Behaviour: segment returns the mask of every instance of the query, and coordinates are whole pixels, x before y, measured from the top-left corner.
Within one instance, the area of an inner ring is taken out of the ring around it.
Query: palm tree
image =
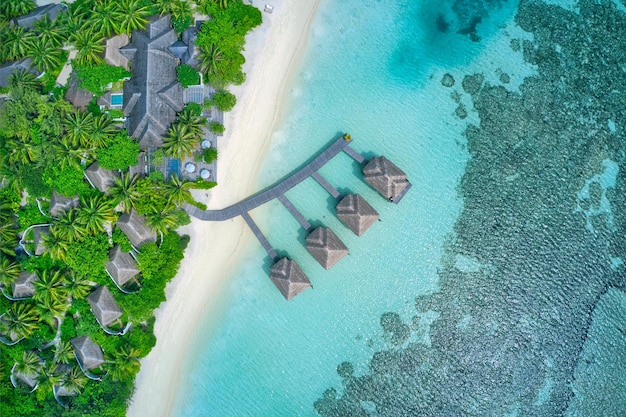
[[[101,55],[104,51],[105,47],[104,43],[105,37],[98,33],[93,33],[90,29],[85,29],[73,33],[71,40],[74,45],[77,49],[77,54],[75,58],[77,64],[82,65],[90,64],[95,65],[104,63],[104,60]]]
[[[68,239],[57,231],[55,227],[52,227],[43,237],[43,242],[45,249],[46,253],[48,253],[52,259],[64,261],[66,257],[67,252],[69,248],[70,243]]]
[[[135,189],[135,185],[138,177],[135,175],[131,176],[130,172],[125,172],[115,179],[114,185],[109,188],[109,195],[113,200],[116,206],[117,205],[121,204],[121,208],[123,212],[129,212],[134,205],[138,198],[137,193]]]
[[[28,56],[32,58],[32,63],[40,72],[50,72],[58,68],[62,65],[63,51],[50,43],[44,41],[43,39],[39,38],[33,42],[28,51]]]
[[[88,233],[104,232],[104,223],[115,221],[116,216],[109,200],[100,196],[95,196],[87,199],[81,199],[81,207],[79,210],[77,218],[85,227]]]
[[[41,359],[35,352],[31,351],[23,351],[22,359],[15,363],[14,368],[13,368],[15,372],[18,372],[24,375],[34,375],[38,373],[41,366]]]
[[[35,148],[29,140],[23,141],[18,140],[14,139],[8,139],[6,142],[5,149],[10,149],[7,155],[9,164],[27,164],[35,160]]]
[[[222,10],[227,8],[228,6],[228,0],[208,0],[209,2],[210,3],[211,3],[218,6]]]
[[[53,45],[55,47],[61,47],[65,38],[65,31],[64,27],[57,25],[56,22],[51,21],[47,13],[44,17],[35,23],[36,32],[38,33],[38,37],[46,43]]]
[[[16,256],[15,250],[18,245],[18,241],[16,233],[14,223],[4,222],[0,224],[0,253],[10,256]]]
[[[3,35],[2,54],[4,60],[9,61],[17,60],[27,56],[37,38],[34,33],[21,26],[15,26],[6,31]]]
[[[85,150],[78,148],[70,143],[69,138],[63,137],[51,145],[51,148],[55,156],[55,160],[61,168],[71,167],[80,168],[81,162],[85,156],[90,156]]]
[[[39,274],[39,278],[34,281],[35,293],[33,297],[37,302],[46,302],[45,307],[51,307],[50,301],[61,302],[65,303],[68,295],[65,286],[65,275],[59,270],[44,270]]]
[[[53,228],[58,235],[65,240],[70,243],[80,239],[86,234],[86,228],[82,225],[80,223],[78,219],[78,210],[74,209],[63,212],[55,224],[54,224]]]
[[[74,357],[74,351],[72,346],[70,342],[65,341],[61,341],[55,345],[54,352],[54,362],[62,364],[69,364]]]
[[[8,86],[11,90],[19,87],[27,89],[38,90],[41,85],[33,73],[24,69],[19,69],[11,74],[8,79]]]
[[[202,49],[199,56],[200,62],[200,68],[202,72],[210,76],[213,75],[217,75],[219,62],[223,61],[224,59],[223,53],[220,48],[214,44],[210,44],[212,45],[206,50]]]
[[[62,386],[64,386],[68,392],[74,392],[78,394],[82,391],[87,382],[86,378],[79,367],[73,366],[68,373],[64,374],[62,380]]]
[[[32,11],[37,7],[36,1],[32,0],[2,0],[0,3],[0,14],[4,16],[7,20],[16,17],[28,14]]]
[[[169,12],[172,16],[172,20],[181,20],[186,18],[190,18],[193,16],[193,12],[191,3],[185,0],[175,0],[170,2],[169,8]]]
[[[101,37],[106,38],[120,31],[120,24],[124,18],[119,9],[115,6],[115,2],[101,2],[97,2],[91,14],[91,20],[84,25],[95,28],[94,34],[98,33]]]
[[[114,380],[126,380],[139,371],[140,365],[139,359],[140,353],[137,349],[130,347],[123,347],[114,353],[110,359],[111,366],[110,373]]]
[[[191,155],[198,141],[194,134],[192,133],[186,125],[178,123],[174,123],[169,129],[163,140],[163,147],[165,152],[168,156],[181,159],[188,155]]]
[[[66,274],[66,279],[65,286],[69,296],[73,299],[82,299],[86,297],[89,293],[91,289],[91,285],[88,279],[83,275],[75,271],[68,271]]]
[[[39,374],[37,378],[38,384],[37,398],[41,400],[45,399],[46,395],[52,392],[54,387],[62,383],[62,376],[58,372],[58,366],[53,363],[46,363],[41,369]]]
[[[21,270],[20,265],[16,262],[11,260],[4,255],[0,255],[1,258],[0,263],[0,285],[6,287],[10,287],[13,283],[19,277]]]
[[[90,139],[90,145],[93,147],[104,147],[107,143],[108,139],[113,135],[117,133],[119,130],[115,125],[112,119],[106,115],[95,116],[93,124],[93,128],[92,133]]]
[[[0,321],[0,327],[3,327],[3,333],[8,335],[13,340],[29,337],[34,331],[38,329],[38,318],[37,313],[33,305],[20,302],[13,302]]]
[[[90,136],[92,134],[94,125],[93,115],[87,112],[83,112],[76,110],[75,112],[67,114],[64,120],[64,126],[66,130],[66,136],[70,143],[75,146],[79,144],[85,146],[89,144]]]
[[[45,298],[37,302],[36,306],[39,316],[39,321],[47,324],[51,327],[56,327],[61,321],[66,312],[68,305],[64,300],[55,300],[51,298]],[[63,289],[64,294],[66,289]]]
[[[149,8],[141,3],[139,0],[120,0],[115,4],[122,17],[119,27],[120,32],[130,35],[132,31],[144,28],[147,22],[146,17],[150,15]]]
[[[195,115],[190,107],[185,107],[177,116],[177,124],[179,123],[185,125],[188,129],[190,133],[194,135],[196,139],[200,140],[204,132],[204,128],[206,124],[206,119]]]
[[[169,183],[166,184],[167,190],[167,194],[169,199],[169,203],[176,205],[180,205],[186,202],[193,202],[194,200],[189,190],[193,187],[193,183],[184,179],[179,178],[176,174],[171,176]]]
[[[152,231],[159,233],[161,237],[161,241],[163,240],[163,236],[167,231],[168,229],[175,228],[178,224],[178,217],[176,214],[175,209],[171,209],[160,212],[153,212],[145,214],[146,220],[146,224],[150,227]]]

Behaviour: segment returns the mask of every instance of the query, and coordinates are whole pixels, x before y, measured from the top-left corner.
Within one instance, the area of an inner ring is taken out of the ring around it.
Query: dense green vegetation
[[[213,103],[218,110],[225,111],[229,111],[233,109],[236,104],[236,97],[231,93],[225,90],[219,90],[214,94],[213,99]]]
[[[178,67],[177,68],[178,81],[184,86],[182,87],[187,87],[193,85],[198,85],[200,82],[200,76],[197,70],[187,64],[183,64]]]
[[[94,65],[88,64],[83,65],[74,65],[75,70],[81,87],[97,96],[100,96],[104,94],[108,84],[131,76],[131,73],[120,67],[103,64]]]

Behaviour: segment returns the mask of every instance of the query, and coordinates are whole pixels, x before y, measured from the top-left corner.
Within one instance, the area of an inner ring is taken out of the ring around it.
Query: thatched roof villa
[[[77,76],[75,70],[70,76],[65,97],[73,106],[81,110],[85,111],[90,103],[94,96],[94,94],[85,89],[80,87],[80,81]]]
[[[143,244],[156,241],[156,233],[151,230],[147,225],[145,220],[145,216],[139,215],[134,209],[130,213],[126,213],[120,216],[116,224],[128,238],[131,243],[135,248],[139,248]]]
[[[134,277],[140,273],[134,260],[130,254],[123,251],[118,244],[109,252],[109,262],[106,263],[106,270],[118,286],[121,287]]]
[[[33,228],[33,241],[35,248],[35,255],[39,256],[45,252],[46,248],[44,242],[45,235],[49,234],[49,226],[41,226]]]
[[[84,172],[86,177],[92,186],[96,188],[100,191],[106,193],[111,186],[115,184],[115,179],[118,175],[117,171],[108,170],[101,167],[97,161],[88,167]]]
[[[379,214],[364,198],[357,194],[348,194],[336,204],[337,216],[344,224],[358,236],[360,236],[379,219]]]
[[[275,285],[286,299],[290,300],[310,286],[312,285],[309,280],[295,261],[284,257],[274,263],[270,269],[270,278]]]
[[[383,156],[375,157],[369,160],[362,170],[366,182],[367,182],[384,197],[391,201],[400,196],[403,190],[409,186],[409,182],[405,173]]]
[[[176,118],[176,113],[183,109],[183,86],[178,82],[176,69],[179,59],[168,48],[178,40],[178,36],[170,24],[170,16],[166,15],[148,24],[145,31],[136,31],[132,34],[131,43],[119,49],[120,53],[129,60],[132,76],[130,80],[124,83],[123,101],[124,105],[123,110],[127,118],[126,125],[129,135],[137,139],[141,148],[146,149],[161,146],[163,137],[171,124]]]
[[[32,297],[35,293],[35,288],[34,283],[37,279],[37,275],[34,273],[26,271],[22,271],[19,275],[17,279],[12,283],[12,297],[17,299],[24,298]]]
[[[67,197],[60,194],[53,190],[49,210],[51,216],[57,217],[69,210],[73,208],[77,208],[79,205],[79,200],[78,196],[71,197]]]
[[[317,227],[306,237],[306,248],[311,254],[325,269],[329,269],[345,256],[349,253],[348,249],[345,245],[329,227]]]
[[[97,368],[105,362],[103,353],[101,348],[91,340],[91,338],[87,336],[74,337],[70,342],[74,349],[75,355],[80,365],[82,370],[89,370]]]
[[[87,301],[88,301],[94,314],[100,325],[104,327],[114,322],[120,318],[122,314],[122,310],[115,301],[107,286],[100,286],[87,297]]]
[[[129,38],[127,34],[120,34],[107,39],[105,46],[105,62],[110,65],[122,67],[128,71],[129,65],[129,61],[127,57],[120,53],[119,49],[129,44]]]

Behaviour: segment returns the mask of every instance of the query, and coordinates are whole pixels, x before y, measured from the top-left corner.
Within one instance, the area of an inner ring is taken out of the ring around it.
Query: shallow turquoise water
[[[511,23],[518,2],[489,7],[489,13],[477,27],[478,43],[451,30],[442,33],[437,26],[438,15],[454,25],[461,18],[452,11],[450,2],[412,1],[372,2],[324,0],[312,27],[307,56],[290,92],[289,112],[272,137],[272,147],[259,176],[259,189],[273,183],[311,157],[340,132],[350,132],[355,149],[369,156],[383,154],[405,171],[414,186],[399,205],[389,204],[362,181],[351,158],[341,154],[321,170],[321,174],[340,191],[360,192],[379,212],[382,220],[361,237],[356,237],[334,217],[328,194],[311,178],[286,195],[310,221],[331,227],[350,249],[350,254],[328,272],[318,265],[303,248],[304,232],[279,202],[273,202],[251,213],[274,247],[297,261],[315,286],[287,303],[267,277],[268,258],[256,240],[252,252],[243,260],[225,292],[227,308],[217,317],[208,317],[193,346],[177,396],[174,416],[315,416],[313,404],[329,386],[341,387],[342,381],[335,371],[339,362],[352,361],[356,374],[366,373],[373,353],[390,346],[380,329],[379,316],[388,311],[397,312],[408,323],[415,314],[415,296],[437,293],[444,245],[454,238],[453,226],[463,207],[457,190],[468,159],[463,130],[477,117],[467,97],[459,97],[468,110],[468,119],[461,120],[453,115],[457,104],[450,93],[460,90],[462,75],[482,71],[488,81],[496,83],[502,71],[511,76],[506,88],[515,91],[525,76],[536,70],[510,51],[510,39],[529,37]],[[424,315],[410,341],[429,344],[428,324],[437,314]],[[448,71],[457,81],[452,89],[441,86],[441,78]],[[466,267],[472,269],[472,260],[468,258]]]

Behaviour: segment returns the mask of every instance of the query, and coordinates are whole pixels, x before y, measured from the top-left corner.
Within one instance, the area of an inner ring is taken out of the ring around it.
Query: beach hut
[[[119,49],[129,44],[129,38],[127,34],[121,34],[112,37],[106,40],[105,49],[105,62],[110,65],[122,67],[127,70],[129,69],[129,60],[125,56],[120,53]]]
[[[128,238],[132,245],[137,248],[146,243],[156,241],[156,233],[151,230],[146,224],[145,217],[138,214],[134,209],[130,213],[126,213],[120,216],[116,224]]]
[[[39,256],[44,253],[46,248],[44,242],[45,237],[49,232],[49,226],[41,226],[33,228],[33,241],[35,248],[35,255]]]
[[[274,284],[286,299],[290,300],[310,286],[312,285],[309,280],[295,261],[287,258],[283,257],[270,268],[270,278]]]
[[[111,186],[115,183],[115,179],[118,175],[117,172],[105,169],[100,166],[98,162],[95,162],[88,167],[85,171],[85,175],[92,186],[96,188],[100,191],[106,193]]]
[[[107,286],[100,286],[89,295],[87,299],[96,318],[101,326],[105,327],[120,318],[122,314],[122,311],[118,304],[116,303]]]
[[[134,260],[130,254],[122,251],[118,244],[110,252],[109,256],[110,260],[105,265],[108,273],[118,286],[122,286],[134,277],[140,273],[140,270],[138,269]]]
[[[80,81],[77,76],[75,71],[73,71],[70,77],[66,92],[65,97],[73,106],[79,109],[84,111],[94,97],[93,93],[90,92],[85,89],[80,87]]]
[[[306,248],[309,252],[325,269],[329,269],[333,266],[346,255],[349,253],[348,249],[345,245],[330,228],[320,226],[313,230],[306,238]]]
[[[91,340],[91,338],[87,336],[74,337],[70,342],[73,347],[76,358],[83,371],[93,369],[98,367],[104,363],[104,356],[101,348]]]
[[[401,195],[405,188],[409,187],[409,183],[405,173],[383,156],[371,158],[363,168],[364,179],[377,191],[384,197],[392,201]]]
[[[79,206],[79,200],[78,196],[71,197],[66,197],[60,194],[53,190],[49,209],[50,215],[54,217],[58,217],[65,212],[71,209]]]
[[[360,236],[372,225],[379,219],[379,214],[364,198],[357,194],[348,194],[336,205],[337,217],[351,230],[358,236]]]
[[[22,271],[12,285],[12,297],[18,299],[32,297],[35,293],[35,288],[34,283],[37,279],[37,275],[34,273],[26,271]]]
[[[9,78],[14,72],[22,70],[28,71],[37,76],[41,74],[40,73],[35,66],[32,66],[32,58],[26,58],[21,60],[8,62],[0,66],[0,86],[5,88],[9,86]]]

